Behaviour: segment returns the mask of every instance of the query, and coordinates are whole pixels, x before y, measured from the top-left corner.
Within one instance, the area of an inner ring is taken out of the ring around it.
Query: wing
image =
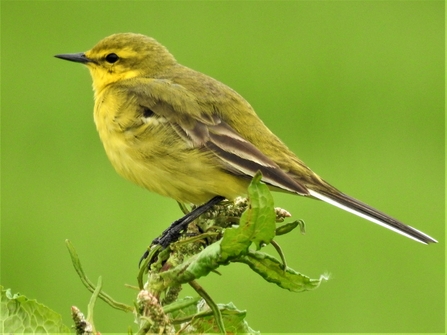
[[[220,117],[222,113],[216,105],[211,102],[198,101],[192,93],[182,86],[163,79],[144,79],[144,84],[131,86],[132,93],[136,96],[139,105],[150,111],[148,115],[154,114],[159,117],[164,118],[191,147],[208,149],[222,161],[222,168],[236,175],[253,177],[257,171],[261,171],[265,183],[283,190],[304,195],[309,195],[307,188],[292,178],[273,161],[264,154],[255,146],[247,140]]]

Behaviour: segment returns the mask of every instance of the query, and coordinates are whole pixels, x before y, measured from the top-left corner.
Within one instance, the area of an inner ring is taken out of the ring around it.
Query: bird
[[[153,38],[141,34],[129,33],[117,33],[103,39],[86,52],[55,55],[57,58],[83,64],[89,69],[93,81],[94,101],[94,121],[108,158],[119,175],[151,191],[172,198],[178,202],[198,205],[197,209],[172,224],[178,228],[174,236],[191,221],[213,205],[225,199],[231,200],[245,194],[250,181],[259,170],[262,174],[262,181],[274,191],[280,191],[323,201],[424,244],[437,243],[434,238],[340,191],[316,174],[287,147],[262,121],[248,102],[236,91],[215,79],[180,64],[168,50]],[[165,239],[155,239],[154,243],[169,245],[168,228],[164,233]]]

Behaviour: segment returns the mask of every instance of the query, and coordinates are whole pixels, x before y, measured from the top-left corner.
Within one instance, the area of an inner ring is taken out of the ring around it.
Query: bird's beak
[[[91,59],[90,59],[83,53],[73,53],[71,54],[63,54],[55,55],[56,58],[58,58],[74,62],[86,64],[87,63],[91,63],[91,62],[95,63],[95,61]]]

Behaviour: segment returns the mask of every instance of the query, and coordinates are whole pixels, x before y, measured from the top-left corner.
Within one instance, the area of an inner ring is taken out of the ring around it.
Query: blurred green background
[[[444,1],[296,2],[88,2],[2,1],[2,96],[2,194],[1,283],[60,312],[69,325],[71,304],[85,310],[91,294],[83,287],[73,269],[63,241],[68,237],[77,249],[87,273],[94,282],[102,274],[105,292],[130,305],[136,294],[123,283],[136,285],[137,261],[149,242],[181,214],[175,202],[144,190],[120,178],[109,164],[97,135],[92,117],[93,101],[90,76],[83,66],[53,58],[54,54],[86,51],[102,38],[116,32],[137,32],[152,36],[168,47],[180,62],[228,84],[246,98],[269,127],[315,171],[340,189],[437,238],[440,244],[424,246],[326,204],[283,194],[275,194],[275,203],[307,222],[307,235],[296,233],[278,238],[291,267],[314,278],[327,271],[333,278],[315,291],[296,295],[266,282],[241,264],[221,268],[222,276],[212,275],[199,281],[217,302],[234,302],[238,308],[248,310],[247,319],[252,328],[265,332],[444,332],[445,305],[444,300],[445,250],[444,215]],[[126,332],[133,318],[98,302],[95,317],[100,332]]]

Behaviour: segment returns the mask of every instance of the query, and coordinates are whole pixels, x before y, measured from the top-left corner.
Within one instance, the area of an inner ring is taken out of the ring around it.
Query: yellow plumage
[[[274,189],[319,199],[343,209],[423,243],[437,242],[429,236],[412,228],[365,204],[342,193],[315,174],[286,147],[260,120],[248,102],[234,90],[214,79],[179,64],[166,48],[153,39],[143,35],[127,33],[108,36],[86,53],[58,55],[57,57],[85,64],[91,72],[95,97],[94,120],[108,157],[118,173],[127,179],[149,190],[182,202],[201,204],[216,196],[221,196],[231,199],[244,194],[251,179],[258,170],[262,172],[264,182]]]

